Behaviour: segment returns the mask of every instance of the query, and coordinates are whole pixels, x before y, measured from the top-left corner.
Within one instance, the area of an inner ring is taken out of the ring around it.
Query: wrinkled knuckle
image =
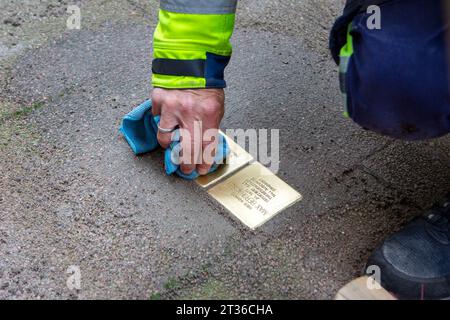
[[[165,99],[164,103],[164,107],[166,111],[172,111],[176,110],[177,106],[178,106],[178,102],[176,98],[172,97],[169,97]]]
[[[192,113],[195,109],[195,106],[196,104],[193,98],[191,97],[186,97],[183,101],[183,102],[181,106],[181,110],[184,114],[188,114]]]
[[[152,100],[154,104],[161,104],[163,99],[163,97],[162,93],[158,90],[155,89],[152,93]]]
[[[202,107],[203,111],[203,114],[209,117],[213,117],[221,114],[221,110],[222,108],[220,103],[218,102],[209,102]]]

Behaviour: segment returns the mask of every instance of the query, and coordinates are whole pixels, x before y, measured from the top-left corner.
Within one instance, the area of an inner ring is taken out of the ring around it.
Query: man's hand
[[[217,138],[211,138],[211,136],[217,137],[218,132],[218,128],[224,114],[224,93],[223,89],[199,89],[171,90],[156,88],[152,91],[153,114],[161,116],[159,127],[165,129],[173,129],[178,126],[181,130],[181,146],[183,155],[181,162],[181,169],[183,173],[189,174],[196,169],[201,176],[207,174],[214,161],[214,152],[204,152],[204,150],[214,150],[217,143]],[[164,133],[158,130],[158,141],[163,148],[168,148],[171,142],[172,133]],[[201,153],[195,152],[195,150],[202,150]],[[208,135],[203,134],[208,131]]]

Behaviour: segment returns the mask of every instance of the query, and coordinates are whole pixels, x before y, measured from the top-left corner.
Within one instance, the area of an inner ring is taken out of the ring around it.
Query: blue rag
[[[160,119],[159,116],[153,117],[151,110],[152,106],[151,100],[147,100],[142,104],[134,109],[123,118],[120,130],[135,154],[139,155],[150,152],[158,148],[159,144],[157,140],[158,124]],[[165,150],[165,170],[168,175],[176,174],[181,177],[188,180],[195,180],[200,175],[195,170],[189,175],[183,173],[180,169],[179,165],[175,163],[172,159],[178,159],[181,148],[178,129],[176,130],[169,148]],[[208,173],[216,171],[221,163],[224,163],[224,160],[228,155],[230,151],[227,142],[223,136],[219,134],[219,141],[216,150],[215,162]]]

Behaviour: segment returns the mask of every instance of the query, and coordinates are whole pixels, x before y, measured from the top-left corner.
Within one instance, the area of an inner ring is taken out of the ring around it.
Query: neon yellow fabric
[[[348,28],[347,35],[347,43],[341,48],[340,52],[340,56],[343,57],[348,57],[352,56],[354,51],[353,48],[353,39],[350,33],[352,25],[350,24]]]
[[[159,22],[154,34],[153,47],[153,57],[183,60],[202,59],[206,59],[206,52],[224,56],[231,56],[232,52],[232,47],[230,43],[230,39],[234,28],[235,14],[188,14],[171,12],[160,10],[159,15]],[[171,76],[165,75],[153,74],[152,81],[152,85],[156,87],[169,88],[204,88],[206,83],[204,78]]]
[[[351,35],[351,32],[352,24],[349,24],[347,32],[347,41],[345,45],[341,48],[340,53],[340,64],[339,66],[340,72],[345,74],[347,72],[350,59],[354,52],[353,43],[353,39]],[[344,113],[343,111],[343,116],[347,118],[350,118],[349,112],[345,111]],[[347,106],[347,96],[345,92],[344,95],[345,103]]]
[[[181,89],[192,88],[190,89],[199,88],[206,88],[206,79],[197,77],[177,76],[157,74],[153,74],[152,85],[155,87],[171,89]]]

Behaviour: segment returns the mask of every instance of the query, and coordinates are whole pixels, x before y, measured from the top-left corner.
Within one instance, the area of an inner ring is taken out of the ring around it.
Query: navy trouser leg
[[[450,112],[449,53],[445,34],[450,30],[449,23],[445,18],[442,0],[394,0],[381,5],[381,30],[369,30],[367,23],[370,14],[362,13],[354,18],[351,31],[354,53],[350,59],[346,77],[347,105],[349,114],[353,120],[365,128],[389,136],[409,140],[427,139],[444,135],[450,132]]]

